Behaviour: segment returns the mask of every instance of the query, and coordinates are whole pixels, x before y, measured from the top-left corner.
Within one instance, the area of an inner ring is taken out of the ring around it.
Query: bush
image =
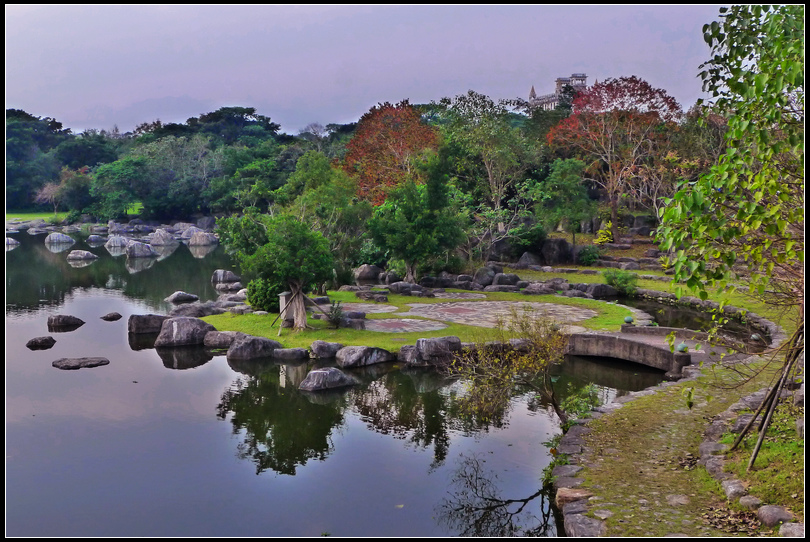
[[[605,251],[603,247],[596,245],[585,245],[580,248],[577,255],[577,259],[580,264],[587,266],[592,266],[599,258],[605,254]]]
[[[609,269],[602,272],[603,275],[607,284],[617,289],[622,295],[631,296],[635,295],[637,288],[638,275],[627,271],[615,269]]]
[[[334,326],[335,329],[338,329],[342,320],[344,316],[344,311],[341,306],[342,301],[332,301],[329,311],[327,313],[327,318],[330,324]]]
[[[511,242],[513,256],[520,257],[526,251],[538,253],[548,235],[542,225],[538,224],[527,225],[522,224],[510,230]]]
[[[593,243],[597,245],[601,245],[607,243],[613,243],[614,241],[612,231],[612,222],[608,220],[609,221],[604,222],[602,229],[598,230],[596,238]]]
[[[248,303],[255,309],[276,313],[280,311],[279,296],[284,290],[283,285],[266,279],[259,278],[253,280],[248,283],[247,289]]]

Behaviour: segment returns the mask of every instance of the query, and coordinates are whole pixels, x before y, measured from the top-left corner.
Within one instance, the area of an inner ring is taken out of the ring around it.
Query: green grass
[[[496,329],[445,322],[449,326],[445,329],[428,332],[388,333],[341,328],[333,329],[326,321],[310,319],[309,324],[314,329],[297,332],[284,328],[278,337],[278,322],[272,325],[278,314],[258,315],[237,315],[227,313],[203,318],[221,331],[237,331],[278,340],[286,347],[309,347],[316,339],[348,345],[360,345],[380,347],[392,351],[398,351],[403,345],[414,344],[417,339],[450,336],[457,336],[464,342],[479,342],[503,339],[503,333]],[[630,311],[624,307],[591,299],[550,296],[527,296],[515,293],[487,292],[487,299],[463,301],[507,301],[528,303],[539,302],[587,308],[597,312],[597,316],[576,324],[590,329],[613,331],[618,330]],[[417,303],[430,304],[448,302],[448,299],[415,297],[389,294],[387,304],[397,306],[397,312],[367,314],[368,319],[402,318],[401,313],[409,311],[408,304]],[[363,302],[352,292],[331,291],[329,295],[330,299],[344,303]],[[406,316],[415,319],[425,319],[415,316]],[[447,290],[451,292],[460,290]]]
[[[41,219],[50,223],[63,221],[67,216],[68,212],[57,213],[55,216],[53,212],[32,212],[28,213],[18,212],[6,212],[6,221],[14,219],[23,221],[27,221]]]
[[[804,438],[800,439],[796,431],[796,419],[804,416],[804,409],[793,405],[789,402],[781,402],[776,409],[761,450],[750,471],[745,472],[759,434],[753,430],[727,458],[726,470],[749,483],[748,491],[762,500],[764,504],[778,504],[789,508],[800,517],[804,515]],[[736,438],[736,434],[726,434],[721,441],[730,445]]]

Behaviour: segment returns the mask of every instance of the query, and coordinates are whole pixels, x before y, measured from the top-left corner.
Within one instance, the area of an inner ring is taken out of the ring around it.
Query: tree
[[[106,219],[116,219],[125,216],[130,206],[139,201],[139,192],[147,181],[148,177],[148,164],[146,159],[142,157],[126,157],[111,163],[100,166],[94,173],[90,188],[90,192],[95,201],[95,214]]]
[[[42,204],[49,204],[53,206],[54,216],[56,216],[58,207],[62,200],[59,183],[48,183],[37,191],[34,202]]]
[[[292,294],[288,315],[292,314],[295,330],[304,330],[307,325],[304,295],[315,286],[330,279],[333,273],[334,261],[326,240],[319,232],[312,231],[309,225],[290,215],[269,216],[252,213],[238,219],[226,219],[217,223],[224,244],[240,263],[243,273],[249,277],[266,281],[271,284],[282,284],[287,286]]]
[[[443,98],[439,105],[446,107],[448,119],[446,130],[452,142],[456,143],[476,162],[483,168],[483,178],[486,195],[496,213],[501,211],[509,190],[522,178],[530,160],[528,142],[518,128],[512,125],[513,116],[507,107],[508,101],[495,102],[487,96],[470,90],[467,94],[457,96],[453,99]],[[502,233],[505,229],[505,224],[499,221],[498,228]]]
[[[382,204],[386,197],[387,191],[404,183],[406,179],[415,175],[421,154],[428,150],[438,150],[439,138],[436,129],[424,123],[418,112],[406,99],[395,105],[386,102],[377,105],[361,117],[354,135],[347,145],[347,152],[343,164],[344,170],[357,179],[359,197],[367,199],[376,205]]]
[[[717,108],[728,115],[727,149],[708,173],[691,182],[683,182],[663,212],[663,222],[658,234],[662,249],[673,251],[669,261],[674,269],[674,280],[683,281],[703,299],[708,297],[707,287],[733,288],[740,283],[772,305],[788,308],[797,318],[797,330],[787,342],[782,377],[773,388],[760,431],[760,444],[781,388],[804,350],[804,5],[786,6],[736,6],[720,9],[721,20],[704,25],[704,38],[712,50],[712,58],[701,66],[701,77]],[[749,468],[756,456],[756,447]]]
[[[620,198],[628,191],[629,182],[640,172],[642,166],[653,158],[660,148],[662,129],[665,125],[673,123],[680,118],[681,109],[678,103],[662,89],[655,89],[647,82],[633,76],[605,80],[578,94],[573,103],[573,114],[562,121],[548,133],[547,140],[552,147],[570,149],[586,160],[589,179],[605,190],[609,202],[614,239],[618,239]]]
[[[415,283],[418,265],[429,258],[438,256],[457,247],[462,241],[464,237],[459,216],[450,205],[448,197],[447,178],[438,160],[434,158],[427,166],[427,183],[419,186],[414,180],[408,180],[400,187],[392,191],[385,203],[377,208],[368,224],[369,230],[375,243],[396,258],[404,261],[406,269],[406,281]]]
[[[553,163],[549,177],[543,182],[536,185],[533,191],[532,199],[538,202],[537,213],[549,229],[561,224],[568,231],[572,234],[572,244],[576,246],[575,235],[581,221],[588,219],[594,214],[596,204],[589,196],[586,188],[582,183],[585,167],[585,163],[579,160],[573,159],[564,160],[558,159]]]

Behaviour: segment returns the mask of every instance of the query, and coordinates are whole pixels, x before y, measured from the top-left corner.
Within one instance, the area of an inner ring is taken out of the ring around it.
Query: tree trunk
[[[611,221],[611,231],[613,238],[613,243],[619,243],[619,219],[618,208],[619,204],[617,195],[612,195],[610,199]]]
[[[292,315],[294,321],[293,328],[296,331],[300,331],[306,329],[307,325],[307,316],[304,298],[301,285],[297,283],[290,283],[291,295],[290,307],[288,309],[288,314]]]
[[[416,262],[412,263],[406,263],[406,271],[405,282],[416,283]]]

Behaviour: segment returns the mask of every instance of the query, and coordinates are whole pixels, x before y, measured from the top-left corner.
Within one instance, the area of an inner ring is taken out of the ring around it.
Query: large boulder
[[[228,283],[234,283],[240,281],[240,277],[230,270],[216,269],[213,274],[211,280],[213,284]]]
[[[339,343],[329,342],[318,340],[311,343],[310,350],[313,358],[334,358],[339,350],[345,346]]]
[[[134,334],[145,334],[158,333],[160,332],[164,321],[168,319],[168,316],[152,314],[147,314],[143,315],[131,315],[128,320],[128,332]]]
[[[515,274],[505,273],[496,273],[493,278],[492,285],[500,285],[515,286],[520,281],[519,276]]]
[[[488,266],[477,269],[473,277],[473,281],[483,286],[488,286],[492,284],[496,274],[495,270],[491,267]]]
[[[336,354],[336,360],[339,365],[344,368],[359,367],[381,363],[395,361],[396,357],[389,351],[379,348],[363,346],[348,346],[339,350]]]
[[[54,346],[56,342],[54,338],[50,336],[45,336],[41,337],[37,337],[30,340],[26,343],[26,347],[32,350],[38,350],[49,349]]]
[[[70,315],[53,315],[48,317],[47,325],[49,329],[74,329],[79,327],[85,323],[84,321],[77,317]]]
[[[231,345],[227,353],[228,360],[247,360],[270,357],[273,355],[274,350],[282,348],[282,346],[279,342],[266,338],[247,335],[247,336],[236,339]]]
[[[529,265],[542,265],[542,259],[538,255],[528,252],[524,252],[523,254],[515,265],[515,268],[522,269],[528,268]]]
[[[273,351],[272,355],[276,360],[295,361],[305,360],[309,358],[309,351],[305,348],[278,348]]]
[[[204,344],[205,335],[209,332],[216,330],[214,326],[200,319],[191,317],[174,317],[164,321],[162,325],[161,330],[155,342],[156,347],[164,346],[171,347],[191,345],[200,345]]]
[[[72,250],[67,256],[67,260],[71,261],[94,260],[98,258],[98,256],[89,251],[79,250]]]
[[[447,336],[445,337],[417,339],[414,350],[408,358],[407,363],[413,366],[430,366],[441,365],[449,362],[457,352],[461,351],[462,347],[460,339],[455,336]]]
[[[165,229],[159,228],[153,233],[149,236],[150,243],[149,241],[149,245],[160,246],[165,246],[174,244],[179,242]]]
[[[364,264],[359,267],[353,270],[353,275],[355,280],[359,280],[376,281],[379,277],[383,270],[377,266],[368,264]]]
[[[334,367],[315,369],[309,372],[299,386],[299,389],[305,391],[317,391],[345,387],[358,384],[358,381],[353,377]]]
[[[231,331],[211,331],[205,334],[203,345],[207,348],[214,349],[228,349],[236,340],[248,335],[241,332]]]
[[[126,246],[125,251],[127,258],[149,258],[158,257],[159,255],[151,245],[133,240]]]
[[[44,243],[49,244],[59,244],[70,245],[76,242],[74,239],[68,235],[58,232],[53,232],[46,236]]]
[[[196,295],[181,291],[177,291],[172,294],[164,299],[164,301],[174,304],[187,303],[193,302],[199,300],[199,297]]]
[[[611,286],[606,284],[601,284],[595,283],[588,286],[586,292],[591,295],[595,299],[611,298],[619,296],[619,291],[615,288]]]
[[[189,238],[188,243],[189,246],[206,246],[215,245],[218,243],[218,239],[215,234],[202,231],[197,231]]]
[[[541,255],[546,265],[555,265],[563,263],[569,263],[573,262],[573,253],[571,245],[565,239],[557,238],[549,238],[544,241],[541,250]]]

